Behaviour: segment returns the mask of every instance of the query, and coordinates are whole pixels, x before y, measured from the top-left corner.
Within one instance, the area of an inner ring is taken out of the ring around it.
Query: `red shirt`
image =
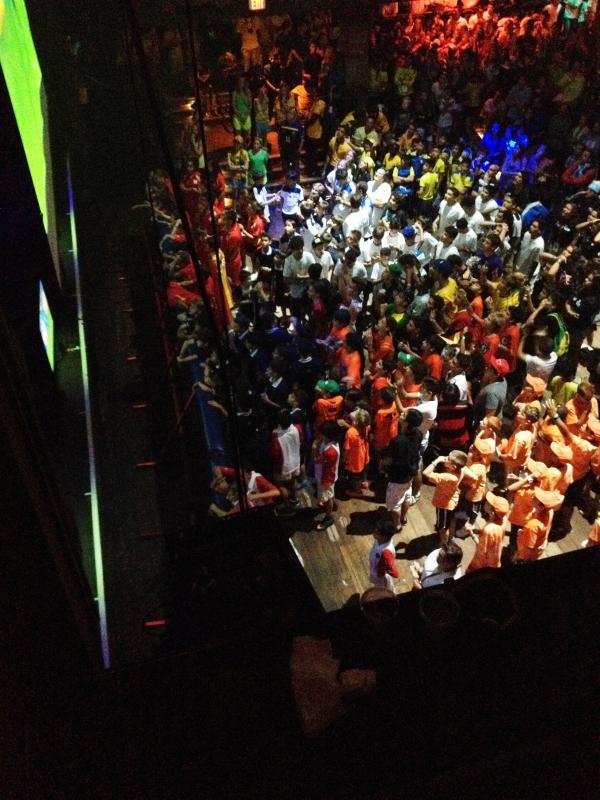
[[[335,483],[340,456],[337,448],[333,444],[329,444],[322,452],[319,457],[319,462],[322,466],[321,485],[326,486],[330,486]]]
[[[239,278],[239,274],[242,268],[242,249],[243,239],[239,225],[236,222],[229,231],[222,234],[220,244],[222,250],[224,255],[227,274],[232,280],[234,286],[239,286],[240,282]]]
[[[444,365],[442,357],[438,354],[432,353],[423,358],[423,362],[428,366],[429,375],[437,380],[441,380],[443,373],[443,369]]]

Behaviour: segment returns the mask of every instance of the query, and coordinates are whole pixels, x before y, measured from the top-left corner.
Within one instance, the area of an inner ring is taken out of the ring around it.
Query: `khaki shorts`
[[[386,494],[386,510],[400,513],[404,503],[409,501],[412,497],[412,478],[409,482],[401,484],[395,483],[388,483]]]

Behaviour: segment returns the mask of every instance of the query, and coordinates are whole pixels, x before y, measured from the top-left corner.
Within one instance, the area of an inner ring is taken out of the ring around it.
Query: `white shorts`
[[[335,493],[335,485],[318,485],[318,500],[324,503],[334,499]]]
[[[388,511],[392,511],[400,513],[404,503],[409,501],[412,496],[412,478],[409,482],[401,484],[388,482],[386,493],[386,508]]]

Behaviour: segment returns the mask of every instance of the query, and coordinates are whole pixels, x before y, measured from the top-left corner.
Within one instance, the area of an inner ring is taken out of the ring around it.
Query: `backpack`
[[[558,356],[562,356],[568,351],[570,344],[570,335],[565,323],[561,315],[555,312],[548,314],[548,317],[554,318],[558,326],[558,332],[554,338],[554,350]]]

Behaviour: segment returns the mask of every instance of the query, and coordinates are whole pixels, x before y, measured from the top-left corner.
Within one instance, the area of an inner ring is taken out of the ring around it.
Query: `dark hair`
[[[414,361],[410,366],[413,373],[414,377],[417,382],[423,381],[423,380],[428,374],[428,366],[422,361]]]
[[[377,522],[376,528],[378,533],[388,541],[392,538],[396,531],[396,527],[393,521],[389,520],[381,520]]]
[[[537,347],[540,352],[545,356],[549,356],[553,352],[554,348],[554,342],[552,338],[548,336],[538,338]]]
[[[304,246],[304,238],[300,235],[294,234],[289,241],[289,246],[290,250],[294,250]]]
[[[333,317],[334,321],[342,323],[345,325],[349,324],[351,317],[349,310],[344,308],[340,308],[334,313]]]
[[[447,383],[442,390],[441,398],[443,405],[453,406],[457,405],[460,399],[460,391],[457,385],[453,383]]]
[[[459,545],[454,542],[448,542],[440,547],[437,559],[438,564],[443,571],[454,572],[457,570],[461,562],[463,553]]]
[[[331,420],[327,420],[321,425],[320,432],[326,439],[330,440],[337,441],[338,436],[339,428],[335,421]]]
[[[279,426],[283,429],[289,428],[291,424],[291,415],[290,410],[286,408],[282,408],[278,413],[277,418]]]
[[[444,232],[445,234],[453,239],[457,237],[458,231],[456,227],[452,225],[448,225],[445,229]]]
[[[405,421],[408,426],[412,428],[418,428],[422,424],[423,420],[423,415],[418,409],[410,407],[408,410],[405,417]]]
[[[380,395],[381,399],[384,403],[389,404],[393,402],[395,397],[394,390],[390,387],[383,387],[380,391]]]
[[[438,394],[440,390],[440,385],[439,381],[435,379],[430,377],[423,378],[422,388],[434,395]]]

